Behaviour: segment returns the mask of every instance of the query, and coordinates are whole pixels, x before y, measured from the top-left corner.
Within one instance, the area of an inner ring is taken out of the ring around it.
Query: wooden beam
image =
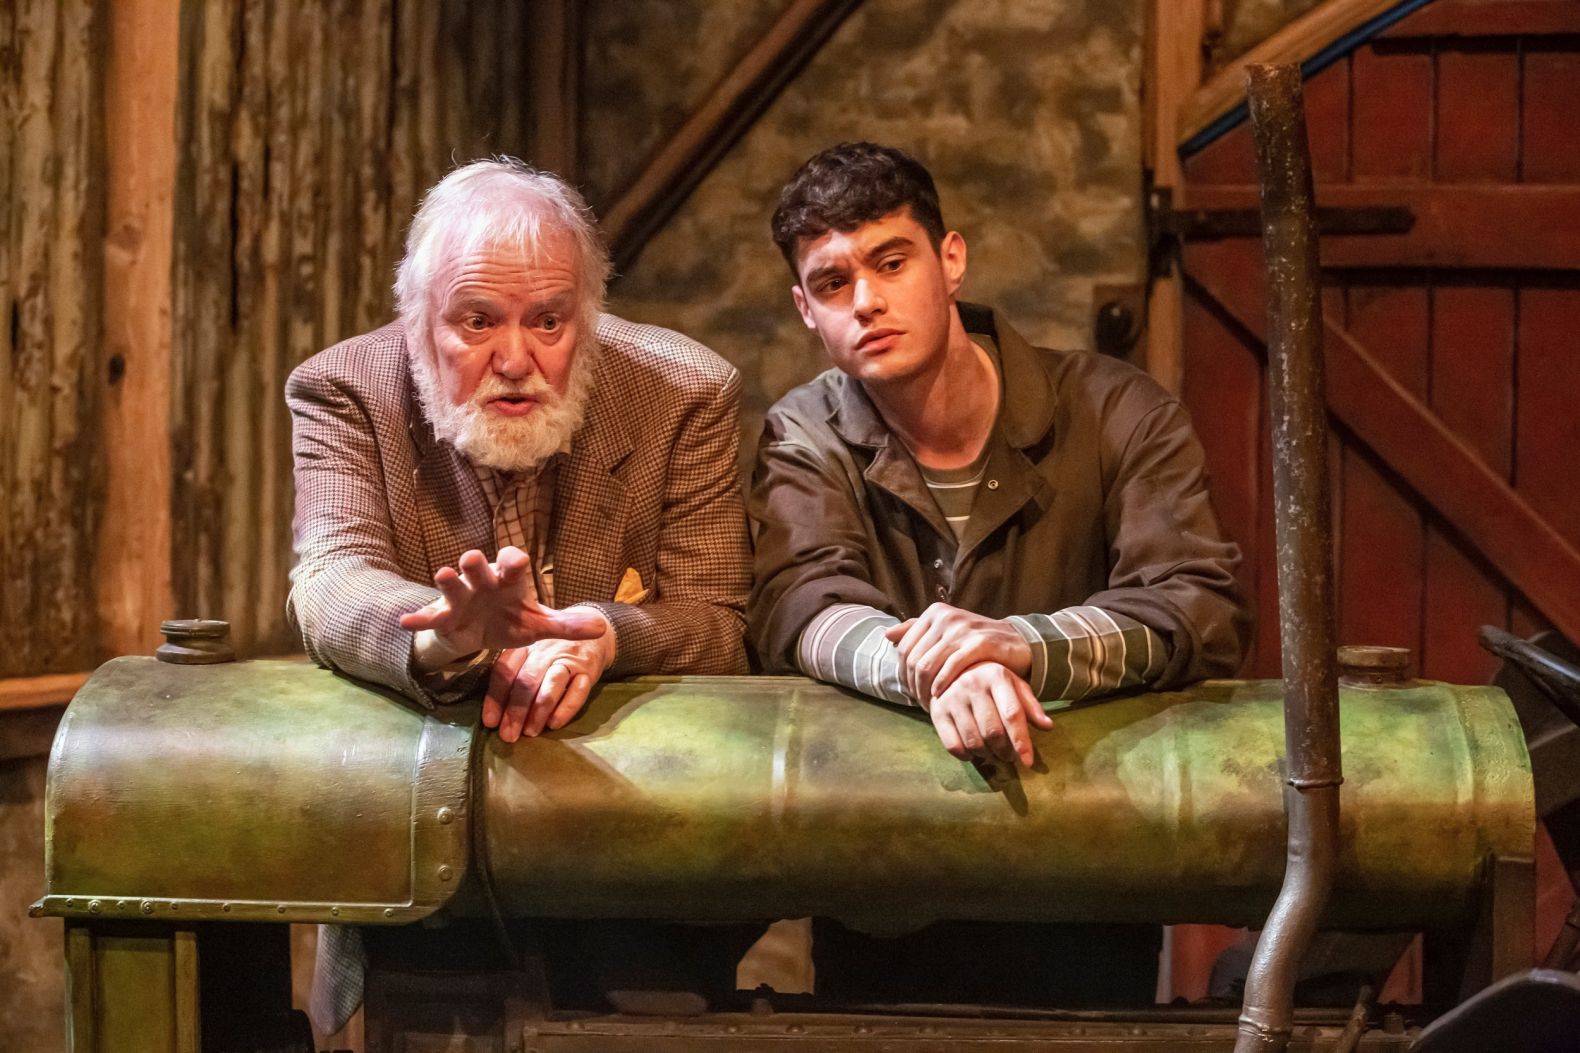
[[[1322,238],[1322,262],[1325,267],[1370,268],[1414,268],[1421,267],[1580,270],[1580,186],[1556,184],[1501,185],[1497,184],[1331,184],[1317,187],[1316,196],[1320,206],[1338,208],[1390,206],[1409,208],[1416,219],[1410,231],[1400,234],[1332,235]],[[1257,209],[1259,200],[1256,186],[1191,186],[1181,207],[1192,209]]]
[[[533,161],[539,167],[556,173],[574,186],[579,180],[579,110],[581,79],[581,6],[578,0],[534,0],[530,9],[533,45],[530,66],[534,115]]]
[[[1393,38],[1538,36],[1580,34],[1580,5],[1573,0],[1438,0],[1420,12],[1387,31],[1386,36]]]
[[[106,234],[103,283],[105,359],[100,375],[110,378],[103,405],[103,445],[106,461],[106,489],[96,556],[101,653],[147,653],[159,641],[158,624],[172,612],[170,439],[171,281],[180,5],[161,0],[120,0],[106,6],[110,23],[110,44],[105,85],[106,173]]]
[[[1245,97],[1245,66],[1255,63],[1305,63],[1335,41],[1412,0],[1326,0],[1291,22],[1245,54],[1233,59],[1202,85],[1186,106],[1181,121],[1179,143],[1186,143],[1215,121],[1243,105]]]
[[[1571,586],[1580,579],[1580,552],[1549,523],[1500,475],[1492,469],[1430,409],[1390,374],[1368,350],[1330,318],[1323,319],[1330,414],[1374,452],[1462,535],[1569,640],[1580,640],[1580,593]],[[1256,349],[1262,351],[1264,284],[1245,268],[1208,265],[1189,267],[1189,282],[1228,311],[1250,333],[1257,334]]]
[[[0,713],[63,705],[68,702],[89,676],[89,672],[68,673],[33,677],[0,679]]]
[[[652,237],[855,8],[862,0],[790,0],[780,17],[714,87],[676,133],[670,137],[622,195],[603,213],[602,222],[617,271],[626,269]]]
[[[1201,84],[1203,73],[1203,43],[1207,27],[1206,0],[1150,0],[1147,6],[1146,63],[1144,75],[1144,145],[1151,176],[1151,192],[1159,199],[1164,192],[1177,194],[1184,180],[1178,150],[1182,109]],[[1183,292],[1176,261],[1155,261],[1147,294],[1146,361],[1148,371],[1169,391],[1178,395],[1182,382],[1183,358]]]

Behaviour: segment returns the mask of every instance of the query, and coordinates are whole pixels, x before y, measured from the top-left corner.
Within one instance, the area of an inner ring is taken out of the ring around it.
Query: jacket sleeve
[[[372,425],[363,407],[343,388],[305,367],[296,369],[287,383],[286,399],[291,413],[296,501],[293,529],[296,558],[287,613],[301,635],[308,656],[321,665],[392,689],[431,706],[436,700],[414,677],[411,667],[412,633],[399,627],[398,616],[428,604],[438,596],[437,589],[402,578],[395,560],[393,538]],[[469,671],[468,684],[449,684],[446,697],[464,692],[487,668]]]
[[[863,524],[867,513],[843,466],[816,452],[787,411],[778,406],[769,411],[757,453],[748,508],[755,530],[755,585],[748,609],[751,638],[765,672],[797,673],[797,646],[803,630],[819,613],[836,604],[862,605],[890,615],[897,614],[893,601],[873,583]]]
[[[1169,646],[1169,659],[1153,686],[1164,690],[1204,678],[1233,675],[1239,666],[1249,630],[1249,614],[1234,573],[1241,561],[1238,547],[1222,535],[1205,487],[1204,454],[1183,407],[1147,378],[1141,378],[1119,397],[1139,406],[1136,412],[1111,412],[1109,422],[1135,422],[1127,434],[1105,435],[1104,450],[1117,453],[1104,470],[1112,473],[1103,511],[1110,562],[1109,587],[1086,600],[1087,604],[1128,616],[1155,631]]]
[[[606,676],[653,674],[745,674],[748,670],[744,642],[744,608],[750,585],[750,547],[740,489],[739,466],[739,373],[733,372],[681,425],[671,454],[652,593],[643,603],[592,602],[573,605],[596,608],[608,618],[616,633],[617,656]]]

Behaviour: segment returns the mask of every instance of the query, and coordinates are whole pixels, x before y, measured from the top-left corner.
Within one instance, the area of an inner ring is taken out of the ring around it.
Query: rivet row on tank
[[[154,905],[151,901],[145,900],[140,905],[141,912],[145,915],[151,914],[154,909]]]
[[[230,903],[223,903],[221,906],[222,911],[227,913],[231,911],[232,907]]]
[[[438,869],[438,876],[441,881],[450,881],[453,875],[453,871],[451,867],[447,865],[441,865]]]
[[[99,914],[102,906],[100,901],[96,899],[89,901],[87,908],[90,914]]]
[[[392,918],[395,912],[393,908],[385,908],[383,913],[386,918]]]
[[[340,912],[340,908],[337,906],[333,906],[329,909],[332,916],[339,916]]]
[[[75,907],[76,903],[75,899],[71,898],[67,898],[65,902],[65,906],[69,909]]]
[[[117,910],[123,910],[127,909],[129,905],[126,900],[119,900],[116,905]]]
[[[278,904],[276,908],[278,914],[283,915],[286,911],[286,906],[283,904]]]
[[[446,806],[440,808],[437,813],[437,819],[441,825],[447,825],[451,823],[453,819],[453,812],[450,807]]]

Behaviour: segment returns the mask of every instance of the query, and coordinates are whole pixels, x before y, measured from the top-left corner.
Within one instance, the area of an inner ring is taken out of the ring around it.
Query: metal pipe
[[[1326,417],[1321,340],[1320,278],[1310,162],[1298,65],[1249,65],[1248,98],[1261,187],[1264,250],[1268,276],[1268,369],[1274,467],[1275,520],[1285,703],[1288,853],[1283,886],[1258,942],[1246,986],[1235,1053],[1282,1053],[1292,1032],[1294,988],[1300,961],[1317,927],[1333,881],[1339,829],[1340,754]]]

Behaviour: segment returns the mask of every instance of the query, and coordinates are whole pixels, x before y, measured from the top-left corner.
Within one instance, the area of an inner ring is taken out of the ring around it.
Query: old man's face
[[[452,443],[473,463],[508,471],[533,468],[563,446],[580,423],[591,364],[589,355],[580,353],[584,339],[575,246],[567,236],[553,235],[544,238],[533,255],[514,247],[488,247],[459,255],[436,275],[430,336],[433,352],[429,377],[417,368],[418,389],[438,436]]]

